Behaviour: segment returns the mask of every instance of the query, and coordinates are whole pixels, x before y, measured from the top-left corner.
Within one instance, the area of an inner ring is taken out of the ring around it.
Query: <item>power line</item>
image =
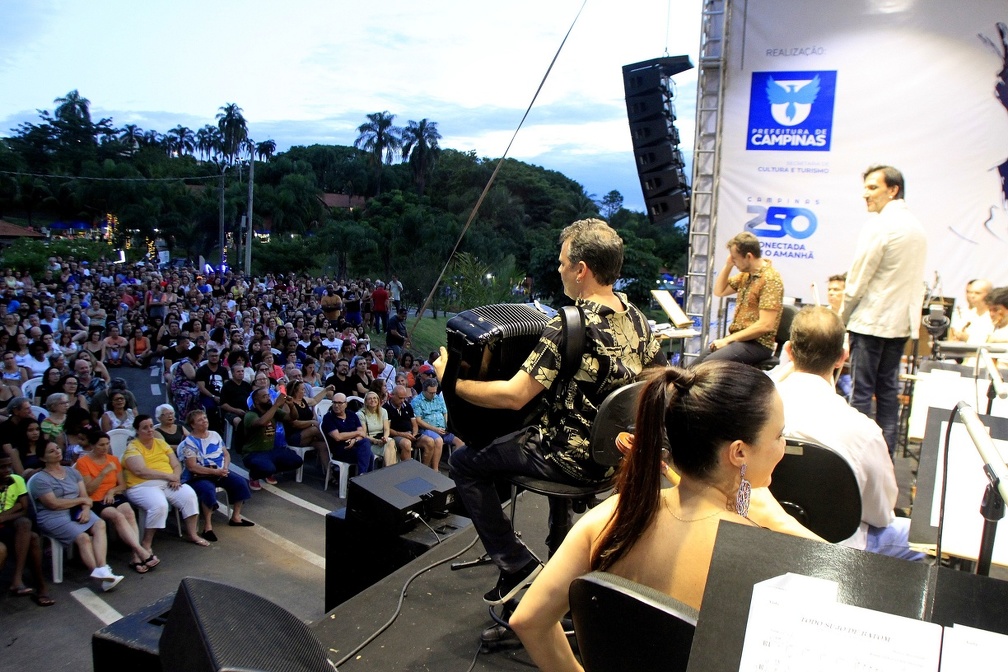
[[[127,177],[117,178],[76,176],[30,173],[18,171],[0,171],[0,175],[8,175],[12,176],[46,178],[51,179],[73,181],[71,180],[94,181],[127,182],[171,182],[191,180],[216,180],[220,178],[220,174],[205,176],[190,176],[158,178],[140,177]]]

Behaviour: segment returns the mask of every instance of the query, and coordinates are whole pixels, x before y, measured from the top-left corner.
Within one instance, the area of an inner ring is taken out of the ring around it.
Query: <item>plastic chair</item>
[[[108,433],[110,440],[111,448],[110,450],[111,454],[121,461],[129,442],[135,435],[133,431],[125,428],[111,429]]]
[[[350,472],[354,467],[350,463],[337,460],[331,456],[326,469],[324,484],[324,490],[327,490],[330,481],[333,465],[339,469],[339,483],[338,496],[344,500],[347,495],[348,483]],[[332,400],[324,399],[315,406],[316,417],[321,425],[323,417],[330,409],[332,405]]]
[[[569,590],[569,600],[579,654],[586,672],[624,672],[628,670],[654,670],[685,671],[687,667],[698,615],[695,609],[654,589],[606,572],[593,572],[572,581]]]
[[[74,549],[74,545],[65,546],[58,540],[54,537],[44,534],[41,540],[50,542],[51,570],[53,583],[58,584],[63,582],[63,573],[64,553],[69,559],[73,559]],[[28,499],[32,518],[36,518],[36,513],[34,499],[29,495]],[[34,475],[28,479],[26,486],[30,487],[30,483],[35,477]]]
[[[26,397],[32,402],[34,402],[37,390],[37,388],[43,383],[43,378],[41,377],[35,377],[28,380],[21,384],[22,395]]]
[[[845,459],[829,448],[814,442],[787,438],[784,456],[774,469],[769,490],[785,510],[807,528],[831,543],[843,541],[855,533],[861,523],[861,493],[855,474]]]
[[[44,408],[35,405],[31,405],[31,411],[33,416],[40,422],[44,419],[49,415],[48,411]]]

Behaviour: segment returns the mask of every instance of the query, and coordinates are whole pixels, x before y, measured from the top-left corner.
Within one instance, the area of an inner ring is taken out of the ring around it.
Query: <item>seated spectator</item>
[[[48,439],[57,443],[62,450],[66,448],[64,428],[70,403],[67,395],[62,393],[55,393],[48,396],[46,407],[48,414],[41,422],[41,428],[44,436]],[[76,456],[67,456],[71,461],[76,459]]]
[[[120,539],[132,550],[133,556],[129,566],[141,575],[160,564],[159,558],[141,545],[139,531],[134,511],[125,496],[126,485],[122,466],[118,458],[111,454],[111,443],[108,435],[103,432],[98,432],[89,437],[90,451],[83,453],[73,467],[81,474],[86,492],[92,499],[92,514],[96,514],[115,528]]]
[[[427,452],[432,452],[434,447],[434,440],[429,437],[420,434],[419,427],[411,403],[411,390],[401,384],[397,384],[389,398],[383,406],[389,418],[390,428],[390,435],[395,442],[399,452],[399,460],[404,461],[411,458],[414,444],[421,449],[421,455]]]
[[[182,468],[174,452],[163,439],[156,436],[151,416],[140,414],[133,424],[138,435],[129,443],[122,460],[126,471],[126,495],[131,503],[145,511],[145,530],[142,545],[147,552],[152,553],[152,544],[156,531],[165,527],[170,504],[177,507],[183,519],[186,539],[199,546],[209,546],[208,542],[197,534],[197,517],[199,509],[197,497],[191,487],[181,482]]]
[[[275,363],[275,359],[273,353],[270,351],[263,351],[261,357],[261,361],[266,367],[267,376],[274,382],[278,381],[285,375],[282,367]]]
[[[18,365],[16,355],[13,351],[4,351],[3,358],[2,379],[2,384],[9,389],[14,396],[21,396],[22,392],[21,385],[29,379],[26,370]]]
[[[276,485],[277,481],[275,477],[277,473],[296,470],[303,465],[303,460],[293,451],[288,448],[286,442],[277,444],[278,428],[286,417],[286,407],[287,396],[280,392],[272,403],[269,388],[258,388],[253,392],[251,409],[245,414],[243,421],[245,441],[244,446],[244,463],[249,470],[251,490],[261,490],[260,478],[272,485]]]
[[[24,426],[23,433],[18,437],[11,440],[11,445],[13,449],[10,453],[0,453],[0,456],[6,455],[12,459],[13,471],[26,481],[37,471],[44,467],[38,456],[40,449],[44,449],[44,444],[47,440],[42,433],[40,422],[34,418],[29,418]]]
[[[138,326],[134,328],[132,337],[129,340],[128,349],[124,356],[126,362],[130,365],[139,368],[145,368],[149,366],[154,354],[150,340],[144,333],[142,327]]]
[[[422,463],[437,471],[439,465],[444,443],[456,448],[463,446],[465,442],[447,430],[447,417],[448,411],[442,396],[438,395],[438,384],[436,378],[430,376],[424,383],[422,394],[414,397],[411,403],[419,426],[421,430],[421,435],[430,438],[433,442],[433,446],[426,452],[422,453]]]
[[[110,396],[113,392],[119,392],[123,394],[126,400],[127,407],[133,411],[134,417],[139,411],[137,405],[136,399],[132,392],[127,389],[127,385],[125,379],[118,377],[112,380],[105,389],[96,393],[93,397],[90,406],[92,410],[92,418],[96,426],[100,425],[101,416],[107,409]]]
[[[243,361],[238,361],[230,367],[231,375],[222,387],[220,407],[224,414],[224,421],[234,428],[235,434],[230,447],[239,452],[238,447],[242,446],[241,435],[242,420],[249,407],[247,401],[253,391],[253,384],[245,381],[245,367]]]
[[[353,365],[353,369],[351,373],[348,377],[354,386],[354,391],[353,395],[363,398],[367,393],[374,378],[369,369],[369,357],[360,354]]]
[[[124,577],[113,573],[111,568],[106,562],[107,543],[105,522],[98,516],[92,514],[93,500],[88,496],[80,473],[73,469],[62,465],[62,449],[54,442],[48,441],[38,457],[44,464],[44,468],[33,476],[28,484],[29,491],[35,504],[37,525],[40,532],[53,537],[66,546],[76,544],[82,562],[91,572],[90,577],[99,580],[103,591],[110,590],[119,584]]]
[[[327,440],[332,458],[357,465],[358,475],[371,471],[373,461],[371,443],[356,413],[347,412],[347,400],[345,395],[336,392],[333,398],[333,404],[323,418],[321,429]]]
[[[22,361],[21,365],[25,370],[29,378],[41,377],[49,367],[49,363],[46,345],[41,341],[34,341],[28,345],[29,357]]]
[[[663,369],[645,386],[637,413],[635,440],[619,470],[617,493],[586,513],[575,525],[521,601],[510,622],[537,666],[543,669],[578,669],[560,621],[569,608],[567,590],[573,579],[596,569],[630,578],[700,610],[719,522],[724,521],[746,525],[773,525],[783,513],[776,501],[768,504],[774,514],[757,516],[757,494],[750,514],[748,493],[768,484],[774,467],[783,455],[784,411],[770,379],[755,368],[733,362],[709,361],[690,371],[673,368]],[[664,437],[677,437],[669,444],[670,458],[682,477],[677,487],[662,490]]]
[[[220,352],[211,349],[207,354],[207,361],[196,370],[196,381],[200,395],[200,403],[211,422],[211,426],[215,431],[222,429],[220,412],[221,394],[224,384],[230,377],[228,370],[221,362]]]
[[[129,346],[129,341],[120,334],[118,326],[113,323],[108,328],[108,336],[103,340],[103,344],[105,351],[104,363],[108,366],[112,366],[117,367],[123,364],[126,353],[127,354]]]
[[[287,415],[284,425],[285,435],[289,445],[300,446],[309,446],[315,450],[321,468],[324,472],[328,466],[329,458],[327,443],[321,432],[320,423],[316,418],[315,407],[326,395],[332,392],[332,388],[321,388],[317,394],[310,396],[306,393],[307,387],[302,380],[296,379],[290,382],[287,387]]]
[[[154,427],[157,436],[166,442],[173,451],[177,448],[189,433],[187,429],[176,421],[176,415],[174,407],[169,404],[161,404],[155,410],[155,417],[157,421]]]
[[[14,597],[30,596],[41,607],[51,606],[55,603],[50,596],[42,568],[42,555],[39,537],[33,530],[33,523],[28,502],[28,491],[23,476],[12,473],[13,465],[9,456],[0,453],[0,569],[10,555],[14,554],[14,566],[9,594]],[[36,581],[37,589],[28,588],[24,583],[23,574],[30,557],[31,569]]]
[[[388,413],[382,405],[378,394],[374,391],[369,391],[364,398],[364,406],[356,413],[371,443],[372,451],[376,457],[381,457],[385,466],[390,466],[398,462],[396,444],[392,438]]]
[[[36,389],[35,397],[32,401],[33,405],[43,406],[49,395],[55,392],[61,391],[60,383],[63,375],[58,367],[50,366],[43,375],[41,384]]]
[[[100,423],[102,432],[108,432],[114,429],[131,429],[135,418],[135,413],[128,405],[125,393],[119,390],[114,390],[108,396],[109,398],[107,410],[101,417]]]
[[[105,359],[105,346],[102,334],[102,329],[92,326],[89,332],[88,338],[82,346],[81,350],[91,354],[99,361],[104,363]]]
[[[243,519],[240,513],[243,503],[251,497],[248,481],[230,470],[230,455],[221,436],[216,432],[210,430],[207,415],[202,409],[191,412],[187,419],[192,431],[178,447],[178,457],[183,466],[182,480],[194,489],[199,500],[204,526],[202,538],[210,542],[219,540],[213,531],[212,514],[218,507],[216,493],[218,486],[227,492],[232,512],[229,522],[230,526],[246,527],[255,525],[250,521]]]

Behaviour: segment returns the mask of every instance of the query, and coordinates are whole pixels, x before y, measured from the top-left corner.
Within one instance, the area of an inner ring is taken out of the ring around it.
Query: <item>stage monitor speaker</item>
[[[347,496],[348,517],[381,527],[394,536],[407,531],[417,523],[411,514],[415,513],[425,519],[445,513],[454,502],[455,485],[452,480],[415,460],[408,460],[350,479]]]
[[[623,66],[624,87],[628,118],[638,173],[649,216],[653,223],[668,220],[675,221],[689,214],[689,200],[690,188],[686,180],[684,171],[685,161],[679,149],[680,135],[675,127],[674,84],[670,77],[694,67],[686,55],[653,59]]]
[[[162,672],[270,671],[281,672],[309,671],[330,672],[334,669],[327,658],[326,650],[303,621],[265,598],[228,585],[187,576],[181,581],[159,642]]]
[[[160,670],[159,643],[167,616],[171,608],[174,596],[170,594],[157,601],[122,617],[96,632],[92,636],[93,672],[117,672],[124,669],[133,671]]]

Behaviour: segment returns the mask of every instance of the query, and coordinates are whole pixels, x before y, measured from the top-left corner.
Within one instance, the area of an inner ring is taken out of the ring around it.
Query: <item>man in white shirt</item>
[[[827,307],[817,306],[804,308],[794,319],[786,348],[795,365],[795,372],[776,385],[784,403],[786,434],[790,437],[813,441],[832,449],[849,463],[856,477],[861,494],[861,526],[841,545],[911,560],[921,559],[923,555],[908,550],[909,519],[895,517],[893,509],[897,500],[898,489],[893,466],[881,430],[875,422],[850,406],[834,391],[833,372],[844,363],[844,325],[836,314]]]
[[[973,279],[966,286],[966,299],[967,305],[965,309],[957,305],[952,315],[949,339],[971,343],[983,343],[993,329],[986,300],[986,298],[993,286],[990,280],[984,279]]]
[[[902,356],[907,338],[918,334],[923,300],[923,278],[927,244],[924,228],[909,211],[904,200],[904,182],[902,174],[892,166],[873,166],[864,173],[864,196],[869,213],[878,213],[862,230],[853,263],[848,271],[842,315],[850,333],[851,363],[853,382],[851,406],[869,416],[875,399],[875,420],[882,429],[890,455],[894,454],[897,441],[899,374]]]

